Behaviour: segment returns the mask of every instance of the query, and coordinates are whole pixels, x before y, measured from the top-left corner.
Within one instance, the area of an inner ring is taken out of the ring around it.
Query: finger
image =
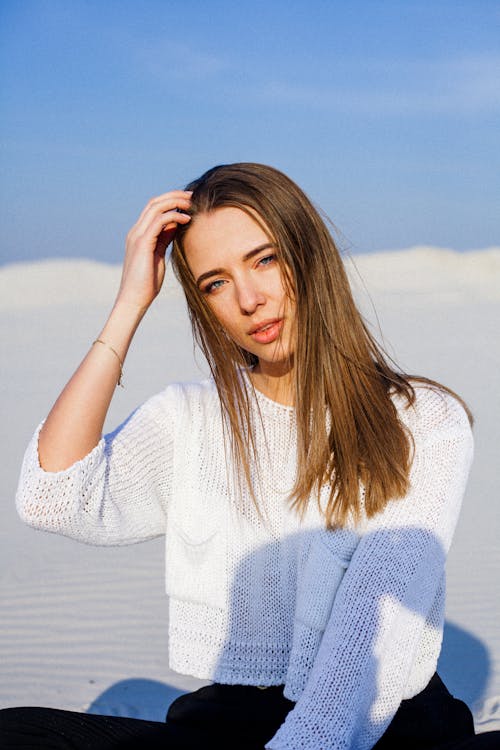
[[[185,202],[185,200],[190,201],[192,191],[184,191],[179,190],[175,191],[170,191],[161,195],[151,198],[145,206],[140,215],[137,224],[141,221],[146,213],[160,209],[164,211],[166,207],[175,207],[177,201]]]
[[[144,226],[141,236],[151,241],[156,240],[162,231],[175,230],[178,224],[186,224],[192,219],[189,215],[176,210],[172,210],[163,213],[158,216],[150,216],[148,221],[145,220],[149,217],[145,217]]]
[[[191,219],[191,217],[184,214],[177,213],[178,218],[174,221],[170,221],[162,226],[157,236],[155,253],[163,257],[165,256],[166,250],[174,238],[180,224],[187,224]]]
[[[177,199],[168,198],[163,201],[151,206],[146,210],[144,212],[141,218],[133,228],[132,231],[140,235],[144,233],[150,225],[152,221],[162,217],[166,213],[170,211],[178,212],[188,212],[191,207],[191,201],[185,198]]]

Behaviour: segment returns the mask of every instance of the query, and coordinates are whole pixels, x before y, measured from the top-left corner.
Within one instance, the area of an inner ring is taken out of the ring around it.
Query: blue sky
[[[0,7],[2,115],[2,263],[46,257],[88,257],[117,263],[121,259],[125,234],[151,196],[182,185],[217,163],[256,161],[272,164],[289,174],[331,218],[342,233],[342,245],[357,253],[427,244],[463,250],[499,244],[500,104],[500,3],[479,0],[465,2],[366,0],[303,2],[158,1],[4,0]]]

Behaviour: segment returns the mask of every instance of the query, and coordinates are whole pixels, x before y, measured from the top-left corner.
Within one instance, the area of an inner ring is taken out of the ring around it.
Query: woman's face
[[[197,215],[185,235],[183,244],[187,261],[201,294],[205,297],[216,318],[227,333],[238,345],[258,358],[258,371],[272,375],[284,374],[289,371],[293,349],[293,326],[295,314],[295,304],[287,295],[281,270],[276,257],[276,249],[270,236],[245,212],[238,208],[222,207],[208,213]]]

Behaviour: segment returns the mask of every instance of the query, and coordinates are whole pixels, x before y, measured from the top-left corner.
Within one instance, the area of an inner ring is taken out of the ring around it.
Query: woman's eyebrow
[[[243,261],[247,261],[263,250],[274,247],[276,246],[273,243],[270,242],[260,245],[246,253],[243,257]],[[224,272],[224,268],[218,268],[205,272],[199,276],[196,282],[197,286],[207,279],[213,276],[218,275]]]

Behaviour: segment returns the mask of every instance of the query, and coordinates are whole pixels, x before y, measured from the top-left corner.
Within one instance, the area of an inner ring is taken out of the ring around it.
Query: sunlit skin
[[[284,403],[293,404],[292,380],[294,304],[286,294],[283,278],[272,239],[254,219],[238,208],[224,207],[195,217],[185,235],[184,245],[187,261],[199,288],[225,331],[238,345],[258,357],[258,362],[251,375],[255,387],[273,399]]]

